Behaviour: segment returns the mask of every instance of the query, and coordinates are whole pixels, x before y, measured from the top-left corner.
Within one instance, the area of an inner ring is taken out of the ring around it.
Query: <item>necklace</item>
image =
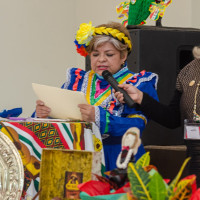
[[[197,85],[197,87],[195,93],[194,102],[194,106],[193,115],[194,113],[193,120],[196,121],[200,121],[200,117],[199,113],[198,115],[196,111],[197,103],[197,96],[200,85],[200,80]]]

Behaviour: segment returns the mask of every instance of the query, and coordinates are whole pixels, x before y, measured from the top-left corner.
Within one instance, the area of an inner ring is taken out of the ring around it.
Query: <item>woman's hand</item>
[[[128,94],[133,100],[135,102],[139,104],[141,104],[143,97],[143,92],[138,89],[134,86],[129,84],[121,84],[117,86],[125,90]],[[113,89],[114,94],[117,99],[120,103],[125,103],[124,100],[123,94],[119,92],[117,92]]]
[[[36,103],[36,113],[37,117],[42,118],[47,118],[49,115],[51,111],[51,109],[49,107],[45,106],[44,102],[40,100],[37,100]]]
[[[82,120],[89,122],[95,122],[95,107],[91,105],[85,104],[80,104],[77,106],[81,109],[80,110],[82,116]]]

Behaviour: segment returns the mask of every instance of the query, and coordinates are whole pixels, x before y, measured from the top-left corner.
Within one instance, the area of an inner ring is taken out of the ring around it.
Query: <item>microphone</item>
[[[116,90],[114,91],[118,91],[122,93],[123,93],[124,100],[127,105],[131,108],[133,108],[135,103],[134,102],[124,89],[123,89],[117,86],[120,84],[116,81],[116,80],[108,70],[104,70],[102,73],[102,75],[104,79],[105,80]]]

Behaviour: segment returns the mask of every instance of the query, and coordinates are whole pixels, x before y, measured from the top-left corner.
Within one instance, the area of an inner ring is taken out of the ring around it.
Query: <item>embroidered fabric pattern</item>
[[[152,80],[155,76],[156,78],[155,88],[157,89],[158,77],[158,75],[153,73],[148,77],[146,77],[139,79],[138,83],[134,86],[137,87],[143,82]]]
[[[95,123],[100,130],[100,113],[99,108],[95,106]]]
[[[102,107],[106,107],[106,105],[112,98],[112,96],[108,94],[111,92],[108,90],[107,90],[103,93],[97,98],[95,98],[93,93],[95,92],[96,88],[96,80],[94,74],[92,76],[88,76],[88,83],[87,88],[88,86],[86,93],[86,97],[88,101],[91,105],[95,105],[97,106],[101,105]]]
[[[89,72],[87,72],[84,77],[83,84],[81,90],[84,94],[86,94],[88,81]]]
[[[72,68],[68,68],[66,71],[66,81],[63,86],[64,89],[67,89],[70,83],[71,77],[70,71],[71,69]]]
[[[117,112],[117,116],[119,116],[120,117],[124,109],[124,105],[122,104]]]

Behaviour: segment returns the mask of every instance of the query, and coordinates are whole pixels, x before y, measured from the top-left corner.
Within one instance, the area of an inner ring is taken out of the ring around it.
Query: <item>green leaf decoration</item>
[[[169,199],[173,200],[186,200],[190,199],[190,198],[192,194],[192,186],[193,180],[189,179],[185,179],[187,180],[183,180],[179,182],[176,190],[174,196]]]
[[[145,20],[149,17],[150,13],[149,8],[152,2],[155,2],[155,0],[136,0],[136,1],[133,5],[130,1],[129,8],[128,25],[139,25],[143,22],[145,22]]]
[[[149,152],[147,152],[141,156],[137,161],[135,165],[136,165],[136,168],[140,167],[138,166],[144,167],[149,165],[150,163],[150,157]]]
[[[167,193],[168,199],[172,199],[170,198],[174,196],[175,188],[176,187],[179,180],[186,165],[190,159],[190,157],[187,157],[189,158],[185,159],[184,163],[182,164],[181,168],[178,173],[176,177],[174,179],[170,184],[168,188]]]
[[[148,185],[150,181],[150,177],[148,173],[140,166],[136,169],[135,165],[133,163],[129,163],[127,171],[128,173],[128,177],[130,182],[132,193],[133,191],[134,196],[140,200],[151,200],[152,198],[150,196],[148,189]]]
[[[155,173],[159,173],[160,176],[162,177],[160,174],[158,171],[152,168],[148,173],[150,176],[150,180],[151,178]],[[165,190],[167,190],[169,186],[168,185],[164,180],[163,177],[162,179],[165,186]]]
[[[150,180],[149,187],[149,191],[151,196],[153,200],[165,200],[166,194],[167,192],[166,185],[162,177],[159,173],[154,170],[154,172],[153,177],[152,175]]]

